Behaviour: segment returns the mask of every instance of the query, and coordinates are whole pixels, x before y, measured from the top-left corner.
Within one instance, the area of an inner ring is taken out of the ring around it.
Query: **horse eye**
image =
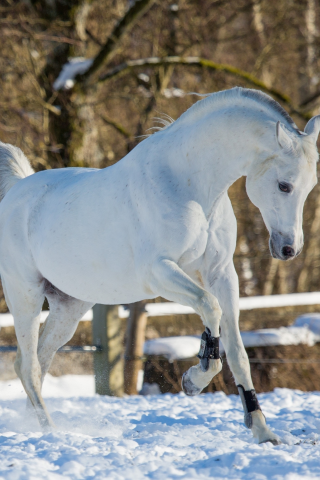
[[[290,193],[292,189],[292,187],[288,184],[284,182],[279,182],[279,187],[280,191],[281,191],[285,193]]]

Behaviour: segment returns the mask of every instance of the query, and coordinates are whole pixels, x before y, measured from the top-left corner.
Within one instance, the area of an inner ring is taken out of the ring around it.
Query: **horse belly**
[[[70,296],[89,302],[108,304],[131,303],[146,298],[153,298],[152,293],[149,297],[142,284],[137,277],[133,262],[129,257],[124,250],[117,251],[113,248],[109,255],[105,254],[103,257],[92,253],[89,255],[83,255],[79,261],[73,261],[66,255],[61,255],[61,250],[57,256],[53,254],[45,262],[41,262],[39,266],[42,275],[56,287]]]

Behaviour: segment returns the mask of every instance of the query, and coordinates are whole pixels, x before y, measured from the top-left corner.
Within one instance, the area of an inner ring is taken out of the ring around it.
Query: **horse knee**
[[[211,333],[214,337],[219,337],[219,329],[222,312],[221,308],[218,301],[216,297],[210,293],[205,291],[202,296],[199,300],[199,311],[203,320],[204,324],[210,329]]]
[[[211,315],[213,311],[214,315],[220,319],[222,315],[222,311],[219,303],[217,298],[209,292],[205,291],[204,291],[202,297],[201,295],[200,303],[203,309],[204,309],[209,313],[210,311]]]

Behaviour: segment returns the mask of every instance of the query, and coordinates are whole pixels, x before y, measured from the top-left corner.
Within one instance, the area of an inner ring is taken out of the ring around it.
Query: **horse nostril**
[[[295,255],[294,249],[292,247],[288,246],[284,246],[282,249],[282,252],[283,256],[288,257],[294,257]]]

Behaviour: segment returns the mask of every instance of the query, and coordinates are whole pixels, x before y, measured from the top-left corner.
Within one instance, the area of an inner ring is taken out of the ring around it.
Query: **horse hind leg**
[[[15,369],[34,408],[41,427],[45,428],[54,426],[41,395],[41,370],[37,355],[38,336],[39,332],[40,315],[44,298],[42,282],[23,283],[16,279],[13,286],[8,280],[3,277],[2,282],[4,287],[5,297],[11,312],[14,318],[15,327],[19,348],[15,363]]]
[[[50,312],[45,322],[42,326],[40,332],[38,346],[38,357],[41,369],[41,386],[45,376],[49,369],[55,354],[57,350],[68,342],[73,336],[79,321],[83,316],[93,305],[92,303],[84,302],[69,296],[57,289],[48,282],[46,282],[45,289],[45,295],[49,301]]]

